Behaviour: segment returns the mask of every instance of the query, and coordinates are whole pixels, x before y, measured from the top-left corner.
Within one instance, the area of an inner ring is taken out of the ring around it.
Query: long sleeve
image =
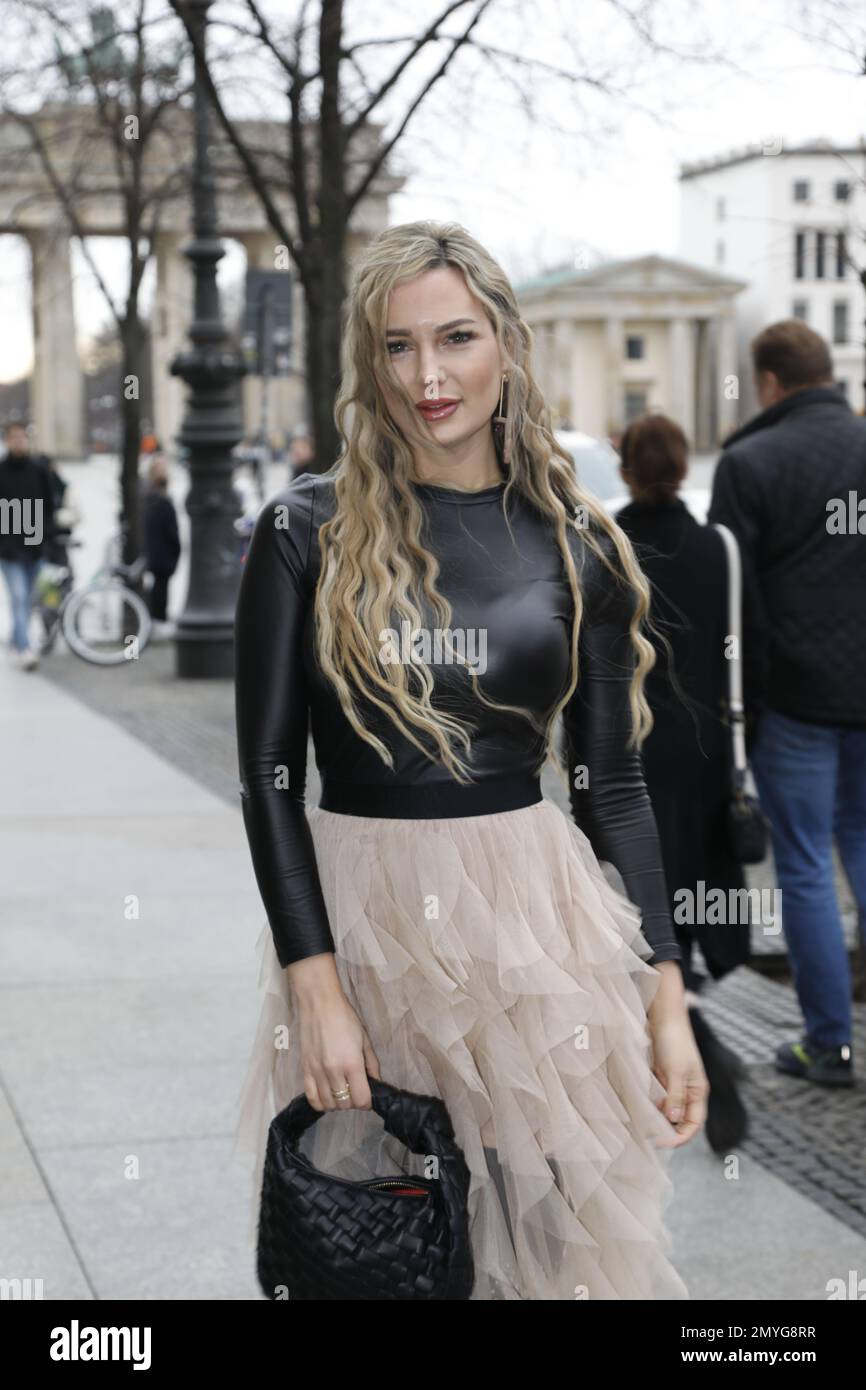
[[[631,725],[629,694],[635,659],[629,632],[633,601],[632,592],[621,585],[588,550],[583,581],[584,611],[579,640],[579,683],[563,714],[573,820],[587,836],[597,857],[613,864],[621,876],[629,899],[642,911],[642,932],[653,951],[649,964],[683,959],[674,931],[655,816],[644,779],[639,753],[626,747]],[[576,766],[586,767],[585,786],[574,787]],[[616,555],[610,542],[608,554]]]
[[[752,471],[746,462],[739,464],[733,455],[723,454],[715,470],[708,522],[726,525],[736,536],[740,550],[742,571],[743,670],[744,702],[750,719],[757,713],[764,700],[768,670],[768,638],[770,627],[758,578],[758,557],[761,551],[761,503],[755,489]]]
[[[308,479],[281,491],[260,513],[250,542],[238,595],[235,625],[235,674],[236,716],[243,817],[256,877],[281,966],[334,949],[305,807],[305,795],[309,702],[301,650],[304,624],[311,597],[306,580],[312,513],[312,490]]]

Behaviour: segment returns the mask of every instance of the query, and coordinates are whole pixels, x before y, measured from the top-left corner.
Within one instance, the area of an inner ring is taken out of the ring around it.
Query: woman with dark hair
[[[660,413],[636,419],[625,431],[620,443],[621,473],[634,499],[617,513],[617,522],[629,536],[653,594],[653,624],[665,640],[650,631],[658,657],[645,686],[655,725],[642,748],[644,772],[658,827],[675,931],[683,953],[683,971],[692,1023],[710,1085],[706,1138],[715,1151],[725,1153],[744,1138],[748,1121],[734,1081],[742,1064],[716,1037],[698,1008],[698,993],[705,979],[693,966],[693,947],[697,943],[712,977],[717,980],[749,958],[749,923],[729,920],[728,910],[720,923],[699,921],[700,907],[715,888],[724,891],[726,905],[742,901],[728,892],[744,887],[742,869],[731,850],[725,825],[731,784],[731,739],[723,717],[728,688],[725,638],[728,632],[727,562],[722,539],[712,527],[699,525],[677,493],[688,471],[688,444],[680,425]]]
[[[312,1126],[308,1161],[339,1178],[364,1180],[424,1162],[390,1137],[372,1108],[369,1078],[444,1100],[469,1169],[468,1218],[476,1276],[474,1300],[648,1299],[689,1296],[670,1260],[662,1213],[672,1189],[662,1151],[689,1142],[704,1121],[707,1082],[689,1021],[656,832],[637,751],[650,723],[642,685],[654,651],[642,632],[649,591],[626,536],[576,479],[534,377],[531,333],[498,262],[459,225],[421,222],[385,229],[358,255],[346,313],[343,374],[335,412],[343,451],[327,473],[300,475],[265,506],[256,524],[240,585],[236,619],[236,699],[243,815],[267,920],[260,934],[265,999],[241,1108],[237,1139],[254,1150],[258,1177],[270,1118],[300,1092],[317,1111],[342,1112]],[[552,757],[560,712],[568,735],[568,763],[589,768],[589,782],[571,785],[573,820],[541,795],[540,768]],[[319,805],[307,811],[304,793],[309,725],[323,782]],[[618,865],[631,902],[608,886],[596,854]]]

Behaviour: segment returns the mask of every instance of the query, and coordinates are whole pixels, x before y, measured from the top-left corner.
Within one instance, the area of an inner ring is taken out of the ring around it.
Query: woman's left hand
[[[660,968],[664,977],[661,992],[649,1010],[648,1021],[652,1044],[652,1069],[668,1094],[657,1105],[671,1125],[670,1138],[657,1141],[660,1147],[678,1147],[688,1142],[705,1125],[709,1085],[683,998],[679,966],[664,963]]]

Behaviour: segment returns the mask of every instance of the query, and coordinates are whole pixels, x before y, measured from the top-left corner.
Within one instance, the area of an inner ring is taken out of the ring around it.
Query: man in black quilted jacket
[[[861,933],[866,927],[866,421],[851,410],[841,390],[834,387],[831,355],[825,340],[800,320],[786,320],[764,328],[751,345],[761,413],[726,439],[715,475],[709,520],[727,525],[736,534],[743,557],[745,702],[751,762],[762,806],[770,821],[785,935],[807,1034],[799,1042],[782,1044],[775,1059],[778,1069],[828,1085],[852,1085],[851,980],[835,886],[832,853],[833,836],[858,905]]]

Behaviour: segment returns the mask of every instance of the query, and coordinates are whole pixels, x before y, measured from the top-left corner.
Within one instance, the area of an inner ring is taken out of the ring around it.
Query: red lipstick
[[[426,399],[416,403],[416,408],[429,420],[435,420],[447,418],[455,411],[460,402],[451,398],[441,397],[437,399]]]

